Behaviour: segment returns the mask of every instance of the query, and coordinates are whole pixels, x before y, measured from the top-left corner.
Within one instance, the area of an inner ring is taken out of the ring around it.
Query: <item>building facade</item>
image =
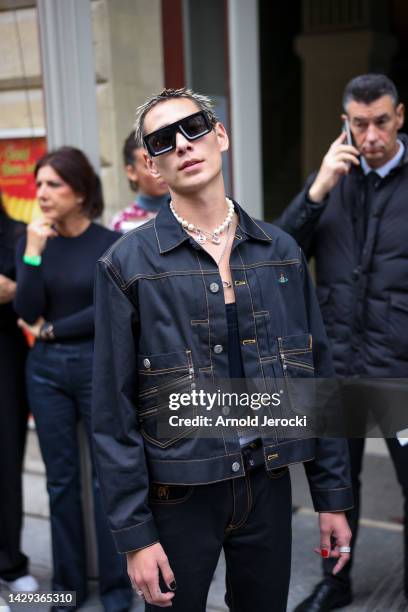
[[[227,190],[253,214],[271,220],[278,214],[300,187],[306,175],[317,166],[328,145],[340,133],[341,92],[350,77],[369,71],[383,71],[394,79],[403,99],[408,99],[408,88],[404,78],[408,62],[408,5],[402,0],[354,0],[291,0],[284,4],[265,0],[0,0],[0,144],[28,139],[37,144],[45,137],[51,145],[74,144],[82,146],[101,170],[106,203],[105,221],[131,200],[131,195],[123,172],[121,150],[123,141],[133,126],[135,108],[148,96],[165,86],[176,87],[187,85],[214,98],[218,113],[231,135],[231,151],[225,156],[224,167]],[[79,119],[68,115],[76,97],[88,87],[84,106],[79,96],[79,109],[86,109]],[[28,220],[32,209],[28,204],[14,209],[22,219]],[[89,79],[83,76],[84,63],[88,65]],[[96,128],[87,132],[87,128],[94,120]],[[74,100],[64,109],[65,98]]]

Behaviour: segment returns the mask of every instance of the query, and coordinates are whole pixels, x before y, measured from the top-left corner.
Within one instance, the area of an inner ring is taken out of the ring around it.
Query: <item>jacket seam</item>
[[[140,527],[149,522],[151,522],[154,520],[153,517],[151,517],[141,522],[136,525],[130,526],[115,530],[111,530],[113,531],[111,532],[116,534],[119,533]]]
[[[273,240],[271,236],[269,236],[255,220],[255,219],[251,217],[252,222],[256,225],[261,232],[266,236],[269,241],[271,241]]]
[[[205,458],[199,459],[170,460],[166,460],[154,459],[150,461],[153,463],[166,463],[164,464],[173,463],[179,464],[182,463],[192,463],[208,461],[212,461],[216,459],[227,459],[231,457],[235,457],[242,454],[238,451],[234,453],[229,453],[225,455],[218,455],[214,457]]]
[[[151,220],[134,229],[129,231],[124,234],[116,241],[112,244],[101,259],[106,260],[111,254],[116,247],[124,241],[130,238],[134,233],[148,229],[153,226],[152,220]]]
[[[133,283],[139,280],[158,280],[164,278],[174,276],[201,275],[213,275],[218,272],[215,270],[203,270],[200,265],[200,270],[193,269],[189,270],[180,270],[164,272],[159,274],[151,274],[139,273],[127,280],[121,279],[121,288],[126,291]],[[284,260],[280,261],[262,262],[240,266],[231,265],[229,269],[243,271],[260,267],[269,266],[279,266],[301,264],[300,260]],[[121,278],[118,274],[111,261],[105,256],[99,259],[107,264],[111,269],[115,271],[117,278]]]
[[[154,540],[154,541],[145,545],[140,547],[134,548],[124,551],[121,553],[119,554],[127,554],[131,552],[135,552],[149,547],[155,544],[155,543],[159,543],[159,540]]]
[[[212,379],[214,382],[214,369],[212,360],[211,341],[211,334],[210,313],[207,290],[205,283],[203,270],[199,256],[197,252],[195,252],[196,257],[201,274],[201,276],[206,303],[207,312],[208,334],[208,353],[211,371]],[[225,454],[227,451],[224,434],[222,431]]]
[[[313,455],[312,457],[306,458],[299,461],[300,460],[293,461],[289,463],[285,463],[282,465],[276,467],[278,468],[271,468],[274,469],[278,469],[285,466],[289,467],[292,465],[297,465],[300,463],[304,464],[303,463],[315,460],[315,456]],[[268,470],[267,468],[267,471],[271,471],[273,470]]]
[[[261,361],[261,357],[259,349],[259,344],[257,332],[255,312],[251,290],[245,270],[244,269],[244,273],[246,284],[248,289],[251,305],[253,319],[253,323],[256,339],[258,359],[262,374],[265,390],[267,389],[265,374],[262,365]],[[237,252],[240,259],[245,268],[245,265],[240,252],[240,248],[241,247],[237,246]]]
[[[129,288],[133,283],[139,280],[158,280],[164,278],[175,276],[181,276],[207,274],[214,274],[217,272],[214,270],[197,270],[193,269],[191,270],[187,270],[171,271],[165,272],[158,274],[145,274],[141,273],[134,276],[125,282],[125,289]]]
[[[187,482],[173,482],[175,481],[168,482],[160,481],[160,484],[171,486],[192,486],[192,487],[219,483],[220,482],[231,481],[231,482],[238,478],[242,478],[244,476],[241,474],[230,476],[225,476],[224,478],[220,478],[215,480],[207,480],[200,482],[193,482],[195,483]]]
[[[350,490],[351,488],[351,486],[347,486],[349,487],[331,488],[324,489],[322,488],[310,488],[311,492],[318,492],[335,491]]]
[[[110,272],[112,273],[116,280],[119,285],[119,289],[123,290],[124,286],[124,281],[121,277],[119,273],[114,266],[112,262],[104,257],[101,261],[103,261]]]
[[[231,269],[237,270],[248,269],[252,269],[257,267],[268,266],[272,266],[297,265],[301,264],[301,261],[298,259],[291,259],[287,260],[278,260],[264,261],[258,262],[251,264],[245,264],[241,267],[242,266],[231,265]]]
[[[344,512],[348,510],[350,510],[354,508],[353,504],[352,506],[343,507],[341,508],[337,508],[334,510],[329,509],[327,510],[316,510],[317,513],[329,513],[340,512]]]

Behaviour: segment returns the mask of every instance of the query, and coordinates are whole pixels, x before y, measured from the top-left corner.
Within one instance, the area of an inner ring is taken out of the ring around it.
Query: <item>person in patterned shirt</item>
[[[162,204],[168,201],[169,198],[167,184],[160,178],[153,177],[147,167],[143,148],[137,146],[133,130],[126,139],[123,148],[123,156],[125,168],[131,190],[137,194],[133,203],[117,213],[113,218],[110,225],[111,229],[124,233],[141,225],[150,219],[156,216]]]

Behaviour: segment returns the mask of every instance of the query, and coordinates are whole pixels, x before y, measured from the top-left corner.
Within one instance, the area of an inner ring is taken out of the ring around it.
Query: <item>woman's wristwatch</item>
[[[40,329],[39,336],[42,340],[47,341],[51,341],[55,339],[54,332],[53,324],[50,322],[44,322],[41,327]]]

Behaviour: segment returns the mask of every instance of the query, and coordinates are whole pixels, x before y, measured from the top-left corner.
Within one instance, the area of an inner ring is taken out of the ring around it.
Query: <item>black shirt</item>
[[[235,302],[226,304],[226,311],[228,331],[228,349],[229,371],[229,375],[231,379],[241,379],[245,378],[243,366],[240,342],[238,322],[237,307]]]
[[[53,239],[49,239],[42,255],[42,262],[40,266],[25,264],[22,259],[26,244],[26,237],[20,240],[17,247],[17,271],[18,285],[15,306],[17,312],[25,321],[32,324],[41,316],[46,320],[53,323],[55,339],[59,341],[68,341],[74,339],[92,339],[94,331],[93,289],[96,261],[121,235],[92,222],[83,233],[75,237],[65,237],[60,235]]]
[[[12,280],[16,279],[15,260],[15,248],[19,238],[22,236],[25,230],[25,225],[10,218],[4,213],[0,212],[0,274],[4,275]],[[0,304],[0,330],[4,331],[20,333],[20,331],[17,327],[16,322],[17,317],[11,302],[4,304]]]

